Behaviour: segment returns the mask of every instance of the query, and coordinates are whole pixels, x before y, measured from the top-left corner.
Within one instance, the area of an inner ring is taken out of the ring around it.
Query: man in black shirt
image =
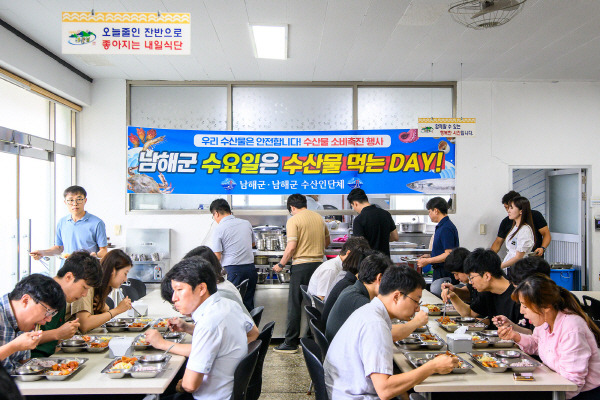
[[[470,306],[466,304],[453,292],[448,292],[448,297],[461,316],[467,316],[493,319],[498,316],[504,316],[517,325],[515,328],[518,332],[531,334],[531,330],[521,327],[526,325],[526,320],[520,312],[520,305],[510,298],[515,287],[504,277],[501,265],[501,260],[495,252],[478,248],[467,257],[464,264],[464,270],[469,276],[469,281],[479,293]]]
[[[348,194],[347,199],[351,206],[359,215],[354,219],[353,226],[353,236],[363,236],[369,243],[370,247],[374,250],[377,250],[390,257],[390,249],[389,242],[397,241],[399,238],[395,223],[389,212],[375,205],[370,204],[367,196],[363,190],[359,188],[355,188]]]
[[[543,256],[551,241],[551,235],[546,220],[540,212],[536,210],[532,210],[532,218],[535,229],[533,229],[535,238],[534,245],[532,249],[538,256]],[[507,216],[502,220],[498,230],[497,237],[490,248],[497,254],[513,226],[513,222]],[[512,200],[521,195],[515,191],[510,191],[503,196],[502,203],[507,211]]]
[[[383,274],[387,268],[393,264],[389,258],[380,253],[367,256],[360,264],[357,280],[353,285],[344,289],[333,306],[326,322],[326,336],[330,343],[336,333],[355,310],[370,302],[373,298],[379,294],[379,285]]]
[[[449,301],[448,294],[451,291],[458,295],[465,303],[471,303],[477,297],[478,293],[469,282],[469,276],[464,271],[464,262],[471,252],[467,248],[459,247],[453,250],[447,257],[444,263],[444,269],[449,272],[452,273],[455,279],[464,285],[458,287],[449,282],[442,283],[441,287],[442,291],[441,296],[444,301]]]

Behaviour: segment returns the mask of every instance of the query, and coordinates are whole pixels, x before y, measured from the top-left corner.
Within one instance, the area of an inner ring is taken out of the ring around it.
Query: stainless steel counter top
[[[400,249],[393,249],[390,251],[391,255],[418,255],[427,254],[431,251],[429,249],[413,248],[402,248]],[[263,256],[280,257],[283,255],[283,251],[264,251],[254,250],[254,256]],[[325,255],[337,255],[340,253],[340,249],[329,249],[329,248],[325,250]]]

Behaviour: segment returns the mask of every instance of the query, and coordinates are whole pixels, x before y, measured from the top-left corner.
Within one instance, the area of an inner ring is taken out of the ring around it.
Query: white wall
[[[458,227],[462,245],[471,249],[481,246],[488,247],[495,237],[498,225],[505,214],[499,199],[511,186],[511,166],[554,167],[589,166],[588,189],[592,198],[600,198],[600,162],[597,156],[600,140],[594,128],[600,125],[600,84],[582,83],[556,83],[467,82],[460,86],[465,117],[477,117],[477,137],[460,139],[457,149],[457,214],[452,217]],[[174,230],[172,237],[174,259],[178,260],[190,249],[199,244],[205,236],[210,223],[210,216],[191,215],[139,216],[125,214],[125,155],[126,137],[125,80],[95,80],[92,89],[92,106],[81,113],[80,136],[78,140],[78,182],[89,191],[88,209],[105,220],[112,241],[123,246],[125,237],[115,237],[112,226],[119,224],[125,228],[170,228]],[[596,254],[591,251],[592,265],[596,265],[590,279],[594,290],[599,290],[600,252]],[[600,245],[600,234],[592,232],[592,249]],[[487,235],[479,235],[479,223],[487,224]],[[590,224],[593,213],[600,214],[600,209],[590,211]]]
[[[91,83],[68,69],[4,28],[0,26],[0,66],[19,76],[80,105],[90,105]]]

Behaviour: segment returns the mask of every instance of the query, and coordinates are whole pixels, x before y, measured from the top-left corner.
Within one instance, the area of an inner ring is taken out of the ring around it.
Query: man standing
[[[50,256],[60,254],[64,252],[70,254],[78,250],[85,250],[90,252],[92,256],[103,258],[107,251],[107,239],[104,221],[84,210],[87,199],[87,193],[83,187],[79,186],[72,186],[65,189],[64,194],[65,203],[71,214],[62,218],[57,224],[56,233],[55,246],[45,250],[37,250],[30,253],[33,258],[37,260],[44,256]]]
[[[217,199],[211,203],[210,208],[213,218],[218,224],[213,233],[213,239],[211,247],[223,267],[227,273],[227,279],[236,286],[248,278],[248,286],[245,294],[243,298],[244,305],[250,312],[254,307],[254,298],[258,275],[254,263],[254,257],[252,249],[253,243],[253,233],[251,224],[245,220],[236,218],[232,213],[229,205],[227,201],[223,199]]]
[[[324,250],[330,243],[329,231],[322,218],[318,213],[308,210],[306,196],[299,194],[291,194],[287,200],[287,207],[292,216],[286,223],[287,241],[286,248],[280,262],[272,268],[276,272],[280,272],[291,257],[293,258],[289,288],[287,322],[285,341],[273,350],[284,353],[297,353],[300,333],[302,295],[300,285],[308,285],[313,273],[323,261]]]
[[[392,336],[392,318],[408,321],[418,310],[425,281],[414,269],[393,266],[388,268],[383,275],[379,289],[379,294],[369,303],[356,310],[346,321],[332,340],[324,364],[325,381],[329,399],[361,399],[365,400],[386,399],[398,397],[407,398],[406,392],[434,373],[447,374],[458,365],[458,358],[445,355],[441,355],[410,372],[393,375],[393,360],[394,348]]]
[[[0,358],[3,367],[9,371],[21,365],[19,362],[30,358],[30,350],[35,348],[39,343],[42,333],[39,329],[33,331],[36,325],[43,325],[48,322],[57,314],[57,310],[65,306],[65,296],[59,284],[51,278],[40,274],[32,274],[19,281],[11,293],[6,294],[0,298]]]
[[[67,303],[71,303],[86,296],[90,288],[95,288],[101,285],[101,268],[100,263],[97,258],[84,251],[78,251],[71,254],[53,279],[60,285],[64,293]],[[77,319],[66,322],[70,317],[70,304],[65,307],[61,307],[51,321],[41,326],[42,334],[39,345],[31,352],[32,357],[49,357],[54,353],[59,340],[69,339],[76,333],[80,325]]]
[[[447,257],[455,247],[459,247],[459,238],[457,229],[448,216],[448,203],[442,197],[436,197],[429,200],[426,207],[429,212],[429,217],[432,222],[437,223],[433,240],[431,255],[425,255],[418,259],[417,264],[421,268],[429,264],[433,266],[433,281],[445,277],[452,277],[452,274],[444,269],[444,263]]]
[[[354,218],[353,227],[353,236],[363,236],[369,243],[371,249],[379,251],[390,257],[390,249],[389,242],[397,241],[399,238],[395,223],[390,213],[375,205],[370,204],[367,196],[363,190],[359,188],[355,188],[348,194],[347,199],[354,211],[360,214]]]
[[[551,241],[551,234],[549,230],[547,222],[541,213],[536,210],[531,210],[534,227],[533,228],[535,241],[532,249],[536,254],[538,256],[543,257],[547,248]],[[513,223],[507,215],[501,222],[498,231],[497,237],[490,248],[497,254],[513,226]],[[521,196],[517,191],[511,191],[502,196],[502,203],[507,213],[512,200]]]

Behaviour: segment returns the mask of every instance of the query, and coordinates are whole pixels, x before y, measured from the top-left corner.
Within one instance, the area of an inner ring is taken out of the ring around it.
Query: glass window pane
[[[65,214],[65,207],[63,193],[66,188],[72,185],[72,158],[65,155],[55,154],[55,163],[56,173],[55,185],[56,189],[55,206],[57,221]]]
[[[20,204],[21,240],[26,242],[21,242],[21,270],[30,261],[29,250],[45,249],[54,245],[54,228],[51,224],[52,197],[53,195],[51,162],[25,157],[20,157]],[[39,261],[31,260],[31,273],[47,273],[51,274],[55,271],[48,271]],[[28,229],[27,220],[31,220],[31,249],[28,242],[24,237]]]
[[[352,129],[352,88],[288,87],[234,87],[232,103],[233,121],[233,130],[244,130],[248,131],[257,130],[348,130]]]
[[[549,218],[552,231],[558,233],[580,235],[580,208],[581,198],[579,197],[581,180],[578,174],[567,174],[565,175],[552,175],[548,177],[549,183]]]
[[[227,87],[203,87],[191,86],[185,87],[131,86],[131,125],[156,128],[170,129],[221,130],[227,130]]]
[[[49,139],[49,101],[22,88],[0,78],[0,126],[27,133],[36,136]]]
[[[55,141],[60,144],[71,146],[72,145],[71,138],[71,116],[72,112],[70,108],[56,103],[56,128]]]

